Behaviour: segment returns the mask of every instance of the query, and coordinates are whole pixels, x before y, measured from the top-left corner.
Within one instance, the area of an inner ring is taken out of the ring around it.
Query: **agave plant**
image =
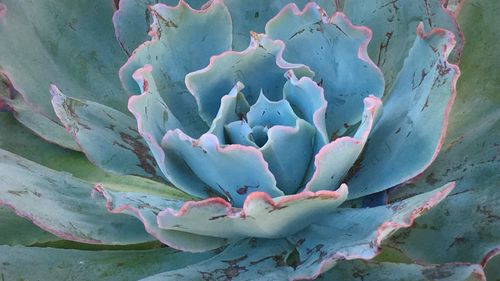
[[[290,1],[244,0],[178,1],[127,0],[111,1],[22,1],[0,0],[0,62],[3,84],[1,92],[0,181],[0,242],[1,278],[31,280],[297,280],[318,278],[348,280],[419,280],[424,279],[485,280],[484,266],[499,253],[499,210],[494,185],[498,178],[498,131],[498,110],[479,95],[472,90],[480,85],[472,61],[491,63],[471,51],[462,58],[463,36],[456,20],[462,2],[430,0],[416,1]],[[468,73],[455,120],[449,118],[455,98],[461,57]],[[476,6],[472,2],[464,7],[467,22],[473,22]],[[449,123],[451,134],[439,159],[428,169],[441,151]],[[445,199],[442,203],[413,225],[416,218]],[[499,85],[485,83],[485,93]],[[477,44],[486,41],[491,33],[484,33]]]

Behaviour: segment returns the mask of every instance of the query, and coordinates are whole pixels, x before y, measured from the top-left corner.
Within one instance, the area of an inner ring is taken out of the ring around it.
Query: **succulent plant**
[[[463,3],[434,0],[364,1],[360,0],[324,1],[163,0],[73,1],[0,1],[0,64],[3,84],[0,99],[2,133],[0,137],[0,235],[0,274],[8,279],[145,280],[262,280],[341,279],[400,280],[440,279],[457,280],[485,280],[484,266],[500,252],[497,229],[500,215],[494,188],[498,165],[497,131],[480,142],[470,134],[498,128],[497,109],[483,115],[460,100],[465,126],[450,117],[460,71],[458,67],[462,54],[464,38],[455,18]],[[452,136],[463,135],[445,142],[445,135],[449,122]],[[445,200],[438,206],[412,227],[416,218]],[[484,100],[463,94],[476,104],[485,106]],[[471,220],[463,220],[464,209],[475,213]],[[462,132],[482,120],[486,126]],[[478,77],[469,73],[469,84],[477,83]],[[466,15],[473,15],[473,4],[467,4]],[[446,150],[429,170],[445,143]],[[475,157],[471,164],[462,158]]]

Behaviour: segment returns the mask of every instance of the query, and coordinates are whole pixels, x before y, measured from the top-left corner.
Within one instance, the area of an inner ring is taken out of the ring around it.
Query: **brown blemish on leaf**
[[[133,137],[123,132],[120,132],[120,136],[123,142],[124,142],[131,147],[127,147],[116,142],[114,143],[122,147],[130,150],[134,152],[138,159],[140,163],[138,166],[142,168],[146,173],[150,174],[154,177],[157,178],[156,169],[156,162],[154,158],[149,154],[149,149],[140,141],[141,137]]]

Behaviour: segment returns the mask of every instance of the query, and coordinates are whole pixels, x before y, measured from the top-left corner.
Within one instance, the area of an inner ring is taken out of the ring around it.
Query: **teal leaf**
[[[251,127],[260,126],[271,128],[273,126],[277,126],[277,125],[290,127],[294,126],[298,118],[294,112],[288,101],[283,99],[276,101],[271,101],[261,92],[256,102],[251,106],[249,111],[246,115],[248,123]]]
[[[53,131],[60,135],[64,135],[50,104],[49,84],[56,83],[64,93],[71,91],[74,97],[95,101],[126,113],[126,98],[115,75],[126,57],[116,42],[112,24],[110,20],[113,12],[112,1],[100,1],[91,3],[81,0],[62,3],[58,1],[33,1],[28,4],[13,0],[7,0],[3,2],[7,10],[0,23],[0,64],[3,72],[7,75],[15,89],[21,94],[28,106],[27,111],[38,112],[34,115],[25,112],[19,115],[26,118],[23,123],[39,133],[44,131],[46,135]],[[62,139],[61,144],[70,148],[67,137]],[[57,138],[51,138],[51,141],[59,142]]]
[[[15,214],[15,212],[8,207],[0,206],[0,245],[31,245],[37,243],[42,243],[61,240],[56,236],[51,234],[39,228],[30,221]]]
[[[289,237],[289,241],[295,245],[299,255],[297,262],[298,266],[293,275],[293,279],[313,279],[334,266],[338,261],[356,259],[370,260],[378,254],[381,243],[398,229],[410,227],[417,217],[443,200],[454,188],[454,182],[432,191],[415,196],[406,200],[388,205],[371,208],[352,209],[348,208],[339,208],[327,218],[317,222],[300,232]]]
[[[181,208],[185,201],[184,200],[164,198],[156,196],[147,195],[143,193],[131,192],[114,192],[107,189],[105,185],[97,185],[96,189],[106,200],[106,207],[109,212],[116,214],[124,214],[135,217],[143,223],[146,231],[161,242],[173,248],[184,251],[195,252],[201,252],[215,249],[223,246],[227,243],[226,239],[211,237],[204,235],[198,235],[186,232],[182,230],[175,230],[161,229],[158,224],[157,217],[158,213],[167,208]]]
[[[216,116],[221,103],[221,99],[224,95],[228,94],[236,83],[241,81],[245,86],[244,93],[246,99],[250,105],[255,103],[261,91],[269,99],[273,101],[281,100],[283,86],[286,81],[284,77],[285,72],[290,69],[294,69],[298,76],[311,76],[312,74],[306,66],[299,64],[290,64],[281,57],[285,47],[283,42],[271,40],[265,35],[253,33],[250,45],[246,50],[240,52],[232,51],[228,51],[212,57],[208,66],[203,69],[188,74],[185,79],[187,87],[196,99],[201,117],[210,125]]]
[[[347,186],[343,185],[336,191],[320,191],[316,193],[306,191],[297,194],[272,198],[265,192],[253,192],[249,194],[242,208],[234,208],[227,202],[219,198],[212,198],[196,202],[192,201],[187,203],[179,209],[168,208],[158,213],[158,224],[160,228],[182,231],[198,234],[202,234],[216,237],[231,238],[257,237],[264,238],[281,238],[297,232],[315,221],[320,221],[330,214],[337,207],[345,201],[348,192]]]
[[[325,126],[327,102],[324,97],[324,90],[319,86],[310,77],[303,77],[298,80],[292,70],[287,73],[288,79],[283,89],[284,97],[294,109],[298,116],[308,122],[315,127],[316,131],[314,141],[314,145],[313,154],[315,155],[323,145],[329,143],[329,139]]]
[[[283,56],[287,61],[307,64],[315,74],[314,80],[324,88],[324,96],[328,103],[326,114],[326,127],[329,136],[344,134],[348,126],[354,125],[360,121],[363,110],[362,103],[363,99],[370,95],[381,97],[384,90],[384,81],[381,71],[376,67],[367,54],[367,46],[372,34],[368,28],[352,25],[345,15],[337,12],[327,19],[324,11],[314,3],[309,3],[301,12],[295,4],[286,5],[279,14],[266,24],[266,33],[273,39],[282,40],[286,46]]]
[[[74,140],[72,136],[68,134],[64,127],[57,118],[50,118],[39,111],[33,109],[33,106],[27,103],[25,98],[18,92],[14,88],[8,78],[0,72],[0,112],[7,111],[12,112],[15,118],[22,124],[30,129],[45,140],[49,142],[57,144],[61,146],[73,150],[78,151],[81,149]]]
[[[158,3],[162,3],[171,6],[178,5],[179,0],[119,0],[118,10],[113,14],[113,22],[115,29],[116,37],[120,45],[126,54],[130,56],[137,47],[144,42],[150,39],[148,35],[152,21],[152,17],[149,13],[148,7]],[[185,2],[195,9],[200,9],[208,0],[186,0]]]
[[[162,146],[165,151],[165,165],[168,172],[167,177],[176,187],[190,194],[215,194],[223,197],[230,201],[233,206],[241,207],[247,195],[247,191],[241,192],[247,187],[249,188],[248,192],[259,191],[265,192],[274,197],[284,195],[276,186],[276,181],[263,157],[261,152],[256,147],[247,147],[237,144],[221,146],[216,136],[206,133],[196,140],[191,138],[178,129],[166,133],[162,141]]]
[[[452,281],[462,280],[475,281],[487,281],[482,267],[477,264],[455,263],[426,265],[383,262],[371,262],[355,260],[353,261],[341,261],[331,270],[322,275],[318,280],[349,280],[353,281],[374,280],[396,281],[407,280],[429,280]]]
[[[242,50],[246,48],[250,42],[249,34],[252,32],[263,33],[265,28],[265,24],[281,10],[283,6],[293,2],[302,7],[307,4],[310,0],[297,0],[293,1],[289,0],[275,0],[271,1],[267,0],[253,0],[250,6],[246,0],[224,0],[231,14],[233,25],[233,50]],[[335,10],[334,1],[332,0],[317,0],[316,2],[329,13],[331,13]]]
[[[301,185],[313,156],[313,148],[315,132],[314,127],[307,122],[301,119],[297,119],[294,126],[286,126],[280,125],[271,127],[267,132],[268,140],[260,149],[263,155],[265,160],[269,165],[269,169],[276,178],[278,188],[288,195],[296,193]]]
[[[176,7],[171,7],[161,4],[157,4],[148,8],[154,20],[152,27],[152,40],[144,43],[136,49],[127,62],[120,70],[119,75],[124,87],[129,93],[138,94],[140,90],[132,76],[135,71],[147,64],[151,65],[154,70],[152,74],[160,94],[176,118],[181,121],[186,132],[196,137],[207,130],[207,126],[199,117],[195,100],[186,88],[184,81],[186,74],[199,69],[207,65],[210,57],[230,49],[231,41],[231,18],[222,0],[215,0],[207,9],[199,11],[193,10],[183,1]]]
[[[231,139],[231,130],[227,131],[227,127],[224,127],[235,121],[244,119],[244,118],[250,109],[250,107],[244,96],[244,94],[240,92],[244,87],[243,83],[237,82],[231,91],[226,95],[221,98],[221,104],[219,110],[208,131],[210,133],[216,135],[219,140],[220,144],[226,144],[230,141],[226,138],[225,133],[229,133],[229,139]],[[240,143],[233,140],[232,143]]]
[[[104,105],[93,102],[73,98],[66,96],[55,86],[51,86],[52,102],[55,111],[61,122],[75,139],[89,160],[105,170],[121,174],[126,174],[142,176],[156,179],[160,179],[162,175],[159,171],[155,160],[150,153],[146,144],[137,130],[135,120],[131,117],[123,113]]]
[[[186,267],[178,270],[168,271],[142,279],[141,281],[182,280],[230,280],[234,281],[251,280],[286,280],[294,270],[286,265],[286,259],[290,246],[286,240],[246,239],[237,242],[231,245],[220,254],[210,259]]]
[[[452,1],[433,0],[395,1],[396,2],[381,0],[343,0],[343,12],[351,19],[353,23],[366,26],[371,29],[373,33],[373,37],[368,47],[368,53],[377,65],[383,71],[387,89],[392,88],[396,78],[403,66],[403,62],[412,46],[416,35],[416,28],[418,23],[423,22],[425,31],[434,28],[443,28],[454,33],[457,43],[452,55],[452,62],[459,58],[464,42],[463,35],[457,23],[454,15],[448,10],[443,7],[444,3]]]
[[[124,216],[112,216],[106,213],[102,202],[97,202],[91,198],[92,185],[86,182],[77,179],[66,173],[54,171],[30,161],[22,158],[4,150],[0,150],[0,204],[14,209],[18,215],[28,219],[41,228],[64,239],[92,244],[114,244],[118,245],[148,242],[154,240],[143,229],[141,224]]]
[[[168,270],[173,270],[208,259],[213,256],[213,252],[198,254],[186,253],[166,248],[149,250],[138,250],[90,251],[66,249],[60,249],[29,247],[18,247],[0,246],[0,276],[6,280],[24,280],[28,281],[43,280],[68,280],[91,281],[99,280],[106,281],[120,280],[125,281],[133,281]]]
[[[454,45],[453,33],[440,29],[435,29],[424,34],[422,29],[424,25],[419,25],[417,32],[418,35],[393,88],[384,102],[384,112],[369,138],[365,152],[354,176],[347,181],[351,188],[350,198],[356,198],[381,191],[411,179],[424,171],[436,157],[441,147],[448,123],[448,118],[456,93],[456,83],[460,72],[458,66],[452,64],[447,61],[447,57]]]
[[[163,150],[160,145],[162,137],[167,131],[172,129],[181,128],[181,125],[177,118],[173,115],[169,108],[160,95],[152,73],[153,70],[151,65],[147,65],[135,71],[133,77],[140,87],[141,95],[132,96],[129,100],[129,110],[135,117],[137,121],[137,130],[147,144],[157,164],[163,175],[168,175],[164,163],[165,156]]]
[[[328,215],[328,219],[323,219],[287,239],[246,239],[233,243],[219,254],[208,260],[181,269],[163,273],[144,279],[149,281],[158,280],[168,280],[174,278],[192,280],[204,279],[215,280],[219,279],[244,280],[293,280],[314,279],[334,266],[338,261],[356,259],[370,259],[378,254],[380,243],[398,229],[410,226],[415,218],[441,201],[453,188],[454,184],[449,184],[441,188],[391,205],[373,208],[355,209],[339,209]]]
[[[374,96],[370,96],[364,99],[364,111],[361,123],[353,137],[342,137],[337,139],[332,142],[325,145],[321,149],[316,155],[314,161],[315,170],[310,180],[306,185],[306,189],[311,191],[324,190],[335,190],[345,178],[349,176],[348,172],[354,164],[360,155],[373,128],[377,117],[382,111],[382,101]]]

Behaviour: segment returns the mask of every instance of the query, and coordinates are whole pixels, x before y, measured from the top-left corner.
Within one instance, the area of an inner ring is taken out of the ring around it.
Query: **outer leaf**
[[[0,244],[5,245],[31,245],[37,243],[42,243],[60,240],[60,238],[42,230],[29,221],[16,215],[12,210],[6,207],[0,206]]]
[[[149,29],[152,22],[152,18],[149,13],[148,7],[158,3],[166,4],[170,6],[174,6],[178,4],[179,0],[120,0],[118,9],[113,16],[113,22],[117,39],[125,53],[130,56],[137,47],[144,42],[150,39],[148,35]],[[207,2],[207,0],[185,0],[192,7],[199,10],[203,4]]]
[[[336,189],[348,174],[348,172],[360,155],[375,124],[375,120],[382,110],[381,105],[381,100],[375,97],[371,96],[364,99],[364,111],[362,121],[354,137],[341,137],[326,145],[316,154],[314,162],[315,170],[309,182],[307,184],[305,189],[314,191],[327,189],[332,190]]]
[[[397,1],[373,0],[343,0],[343,12],[351,19],[353,23],[369,27],[373,33],[373,37],[368,47],[368,54],[383,71],[386,83],[386,88],[390,89],[394,83],[406,57],[413,44],[416,33],[415,31],[418,23],[423,22],[425,31],[434,28],[443,28],[454,33],[457,42],[452,61],[459,58],[463,45],[463,36],[453,14],[442,6],[445,3],[451,1],[439,0],[401,0]]]
[[[413,223],[414,219],[443,200],[453,189],[455,184],[451,183],[436,190],[419,195],[406,200],[389,205],[372,208],[353,209],[341,208],[336,212],[332,213],[328,219],[321,221],[290,237],[290,241],[295,244],[300,257],[297,269],[294,274],[294,279],[313,278],[332,267],[340,260],[363,259],[371,259],[378,254],[381,242],[400,228],[407,228]]]
[[[120,70],[120,78],[126,90],[131,93],[138,94],[140,90],[132,76],[135,71],[148,63],[156,70],[152,73],[160,94],[175,116],[181,121],[186,132],[196,137],[206,131],[207,127],[198,116],[195,100],[185,88],[184,79],[187,73],[200,69],[208,63],[210,56],[218,54],[229,49],[231,44],[231,19],[226,7],[221,0],[215,0],[207,9],[199,11],[191,8],[182,0],[177,7],[171,7],[161,4],[154,5],[149,9],[155,21],[152,26],[152,40],[146,42],[139,47]]]
[[[436,157],[441,147],[448,123],[448,116],[456,94],[456,82],[460,73],[458,67],[447,62],[447,57],[454,45],[453,34],[441,29],[435,29],[425,34],[422,29],[423,25],[418,25],[418,35],[401,72],[389,96],[384,103],[384,113],[371,135],[359,166],[354,175],[348,182],[352,187],[351,198],[356,198],[381,191],[413,178],[424,171]]]
[[[396,248],[412,259],[417,259],[430,263],[461,261],[479,263],[488,252],[499,245],[500,214],[498,184],[500,180],[500,165],[498,141],[500,137],[500,101],[498,93],[500,86],[500,80],[495,70],[500,67],[500,51],[495,44],[499,35],[498,25],[499,21],[495,11],[500,9],[500,1],[466,1],[461,11],[460,19],[468,40],[468,47],[464,50],[461,65],[464,75],[459,81],[457,100],[451,113],[447,139],[444,144],[444,148],[434,163],[416,184],[397,189],[391,193],[392,200],[409,196],[452,179],[457,181],[457,190],[448,201],[417,221],[419,227],[409,231],[404,231],[395,236],[388,246]]]
[[[111,212],[117,214],[123,213],[138,218],[143,224],[147,232],[163,243],[169,246],[183,251],[196,252],[201,252],[219,248],[227,243],[226,239],[212,237],[184,232],[183,230],[167,230],[159,228],[157,220],[157,216],[159,212],[166,208],[180,208],[185,201],[177,199],[170,199],[146,195],[142,193],[131,193],[113,192],[104,189],[102,185],[97,185],[96,190],[102,194],[106,200],[106,208]]]
[[[235,145],[220,146],[217,137],[211,134],[204,134],[197,140],[191,138],[178,129],[166,133],[162,141],[162,146],[166,152],[165,164],[168,172],[167,177],[174,185],[182,190],[191,194],[217,194],[224,197],[236,207],[242,206],[248,192],[259,191],[266,192],[272,197],[282,196],[283,192],[276,187],[276,181],[262,155],[260,151],[254,147]]]
[[[123,216],[110,216],[103,210],[103,206],[90,198],[92,186],[65,173],[57,172],[0,149],[0,204],[14,209],[18,215],[29,219],[38,226],[64,239],[93,244],[132,244],[152,241],[152,237],[146,234],[140,224]]]
[[[21,121],[36,132],[53,131],[60,135],[64,134],[51,107],[48,90],[50,83],[57,83],[62,91],[71,91],[74,97],[92,100],[115,108],[125,113],[126,108],[126,99],[121,89],[116,73],[125,56],[116,43],[111,22],[107,21],[112,15],[112,1],[89,2],[80,0],[62,3],[54,0],[44,1],[32,1],[29,5],[15,0],[5,0],[6,11],[0,23],[0,64],[10,79],[16,90],[20,92],[26,101],[27,110],[36,112],[37,119],[27,112],[19,114]],[[70,148],[66,138],[57,139],[52,137],[51,141],[55,141]]]
[[[489,280],[494,280],[498,281],[500,278],[500,247],[497,248],[490,252],[492,254],[485,261],[483,258],[483,262],[482,264],[488,281]]]
[[[362,102],[364,98],[370,95],[381,97],[384,90],[384,80],[381,72],[368,57],[366,49],[372,34],[368,28],[359,26],[353,26],[346,16],[337,12],[327,19],[323,11],[314,3],[309,3],[301,12],[295,4],[288,5],[266,25],[266,32],[271,38],[282,40],[286,45],[283,55],[286,60],[297,63],[303,63],[309,66],[315,73],[314,80],[325,89],[324,94],[328,104],[326,114],[326,126],[329,136],[336,135],[343,135],[348,126],[354,125],[360,121],[363,110]]]
[[[202,254],[185,253],[165,248],[145,251],[88,251],[64,249],[36,248],[0,246],[0,270],[3,280],[23,280],[27,281],[46,280],[68,280],[91,281],[97,280],[110,281],[119,280],[132,281],[167,270],[174,270],[210,258],[214,253],[209,252]]]
[[[337,207],[344,202],[347,197],[347,186],[343,185],[335,192],[328,191],[312,192],[304,192],[293,195],[274,198],[263,192],[254,192],[249,194],[242,208],[234,208],[227,202],[219,198],[211,198],[206,200],[186,203],[180,208],[175,209],[169,208],[159,213],[158,222],[160,228],[169,229],[226,238],[256,237],[267,238],[280,238],[296,232],[307,226],[313,221],[328,215]]]
[[[462,280],[475,281],[486,281],[485,273],[480,265],[476,264],[455,263],[431,265],[405,264],[401,263],[352,261],[343,261],[338,263],[336,267],[324,274],[319,280],[350,280],[354,281],[375,280],[398,281],[403,280],[429,280],[452,281]]]
[[[75,139],[89,159],[98,166],[110,171],[122,174],[130,174],[159,179],[162,175],[159,171],[155,160],[150,153],[148,148],[135,128],[135,120],[127,115],[104,105],[88,101],[71,98],[64,95],[56,86],[51,86],[53,108],[60,120]]]
[[[314,279],[321,273],[334,266],[337,261],[348,259],[371,259],[376,255],[381,241],[391,234],[397,229],[410,226],[414,219],[422,213],[441,201],[453,189],[453,183],[441,188],[392,205],[374,208],[358,209],[340,209],[323,220],[290,237],[291,245],[282,240],[254,239],[242,240],[233,244],[217,256],[203,262],[178,270],[167,272],[145,279],[150,280],[182,279],[193,280],[201,279],[218,280],[253,280],[257,278],[261,280],[285,280]],[[295,247],[300,255],[296,261],[296,268],[288,267],[286,262],[294,260],[291,256]]]
[[[288,70],[293,68],[298,76],[311,76],[312,74],[306,66],[298,64],[289,64],[281,57],[285,47],[283,42],[271,40],[266,36],[261,34],[259,35],[254,33],[249,47],[245,50],[241,52],[229,51],[213,57],[210,59],[210,63],[206,68],[190,73],[186,77],[186,84],[189,91],[193,94],[197,101],[201,117],[209,124],[214,120],[221,103],[221,98],[229,92],[237,82],[243,83],[246,87],[244,91],[245,97],[250,104],[255,104],[261,91],[269,99],[273,101],[281,100],[283,85],[286,81],[283,75]]]
[[[32,106],[28,104],[23,96],[15,90],[8,78],[0,72],[0,112],[8,111],[13,113],[16,119],[27,127],[34,131],[48,142],[55,143],[67,148],[78,151],[80,148],[71,136],[66,131],[63,125],[59,124],[59,120],[57,118],[51,119],[47,116],[39,112],[34,110]]]
[[[302,7],[310,1],[306,0],[297,0],[293,1],[289,0],[275,0],[271,1],[265,0],[253,0],[250,6],[246,0],[225,0],[225,3],[230,11],[233,23],[233,50],[242,50],[246,48],[250,42],[249,34],[253,31],[254,32],[260,33],[264,32],[265,24],[281,10],[285,5],[293,2]],[[333,0],[318,0],[317,3],[329,13],[333,12],[335,9]]]
[[[179,280],[230,280],[234,281],[245,280],[286,280],[293,270],[291,267],[286,266],[286,257],[291,245],[285,240],[265,240],[248,239],[242,240],[230,246],[220,254],[215,257],[191,266],[177,270],[164,272],[141,280],[142,281]]]

